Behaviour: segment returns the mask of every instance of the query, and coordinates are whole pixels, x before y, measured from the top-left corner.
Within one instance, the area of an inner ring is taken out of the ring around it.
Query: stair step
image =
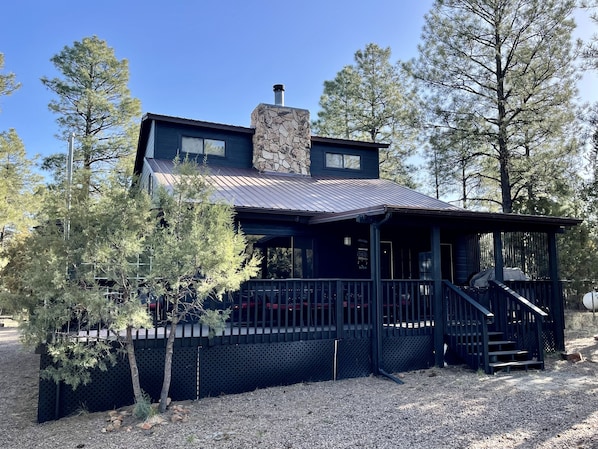
[[[474,336],[481,337],[481,332],[469,332],[461,333],[459,332],[451,333],[449,328],[447,333],[446,334],[447,336],[456,337],[469,337]],[[488,332],[488,337],[490,342],[495,341],[494,338],[503,336],[503,332]]]
[[[488,354],[490,356],[497,356],[512,355],[519,356],[523,355],[527,355],[529,352],[525,350],[519,350],[516,349],[512,350],[507,350],[493,351],[489,351]]]
[[[489,342],[489,346],[492,345],[501,345],[516,344],[516,342],[511,340],[490,340]]]
[[[519,361],[499,362],[495,362],[489,363],[490,368],[492,373],[498,369],[505,369],[509,372],[511,368],[522,368],[526,370],[526,371],[530,368],[544,369],[544,363],[540,361],[534,360],[527,360],[525,361]]]

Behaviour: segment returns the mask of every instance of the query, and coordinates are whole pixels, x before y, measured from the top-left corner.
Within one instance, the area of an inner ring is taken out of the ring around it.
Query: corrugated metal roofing
[[[221,167],[211,167],[209,176],[216,191],[216,198],[221,199],[237,207],[299,212],[304,213],[339,213],[382,206],[417,209],[450,210],[459,211],[463,209],[412,190],[388,180],[378,179],[317,178],[308,176],[267,173],[261,173],[253,169],[245,169]],[[175,178],[173,161],[147,159],[155,181],[170,188]]]

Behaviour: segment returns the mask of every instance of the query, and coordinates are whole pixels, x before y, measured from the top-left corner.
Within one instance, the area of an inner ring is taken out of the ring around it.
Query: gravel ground
[[[132,417],[125,418],[121,430],[106,432],[108,413],[84,413],[52,422],[36,424],[38,356],[22,349],[16,328],[0,328],[0,448],[277,448],[518,448],[598,448],[598,342],[593,338],[598,329],[567,330],[567,352],[580,352],[585,359],[574,364],[554,355],[550,356],[544,372],[521,372],[488,376],[459,367],[400,373],[404,386],[385,379],[373,377],[278,387],[184,403],[186,421],[153,426],[149,431],[138,428]]]

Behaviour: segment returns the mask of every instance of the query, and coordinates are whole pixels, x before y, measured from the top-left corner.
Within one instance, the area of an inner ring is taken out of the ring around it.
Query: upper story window
[[[361,170],[361,156],[336,153],[326,153],[326,167],[329,168],[349,169],[356,170]]]
[[[182,151],[189,154],[208,155],[212,155],[224,157],[225,155],[225,141],[221,140],[209,139],[194,137],[183,136],[181,141],[182,145]]]

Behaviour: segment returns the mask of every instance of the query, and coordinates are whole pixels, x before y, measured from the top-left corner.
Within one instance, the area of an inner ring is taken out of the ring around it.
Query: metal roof
[[[210,182],[215,189],[215,199],[222,200],[238,208],[263,209],[271,211],[290,212],[306,214],[340,214],[352,211],[382,206],[389,206],[413,209],[425,209],[461,211],[461,208],[417,192],[388,180],[380,179],[351,179],[271,173],[261,173],[254,169],[248,169],[221,167],[209,167]],[[146,159],[156,181],[167,188],[171,188],[176,176],[173,172],[173,161],[152,159]]]

